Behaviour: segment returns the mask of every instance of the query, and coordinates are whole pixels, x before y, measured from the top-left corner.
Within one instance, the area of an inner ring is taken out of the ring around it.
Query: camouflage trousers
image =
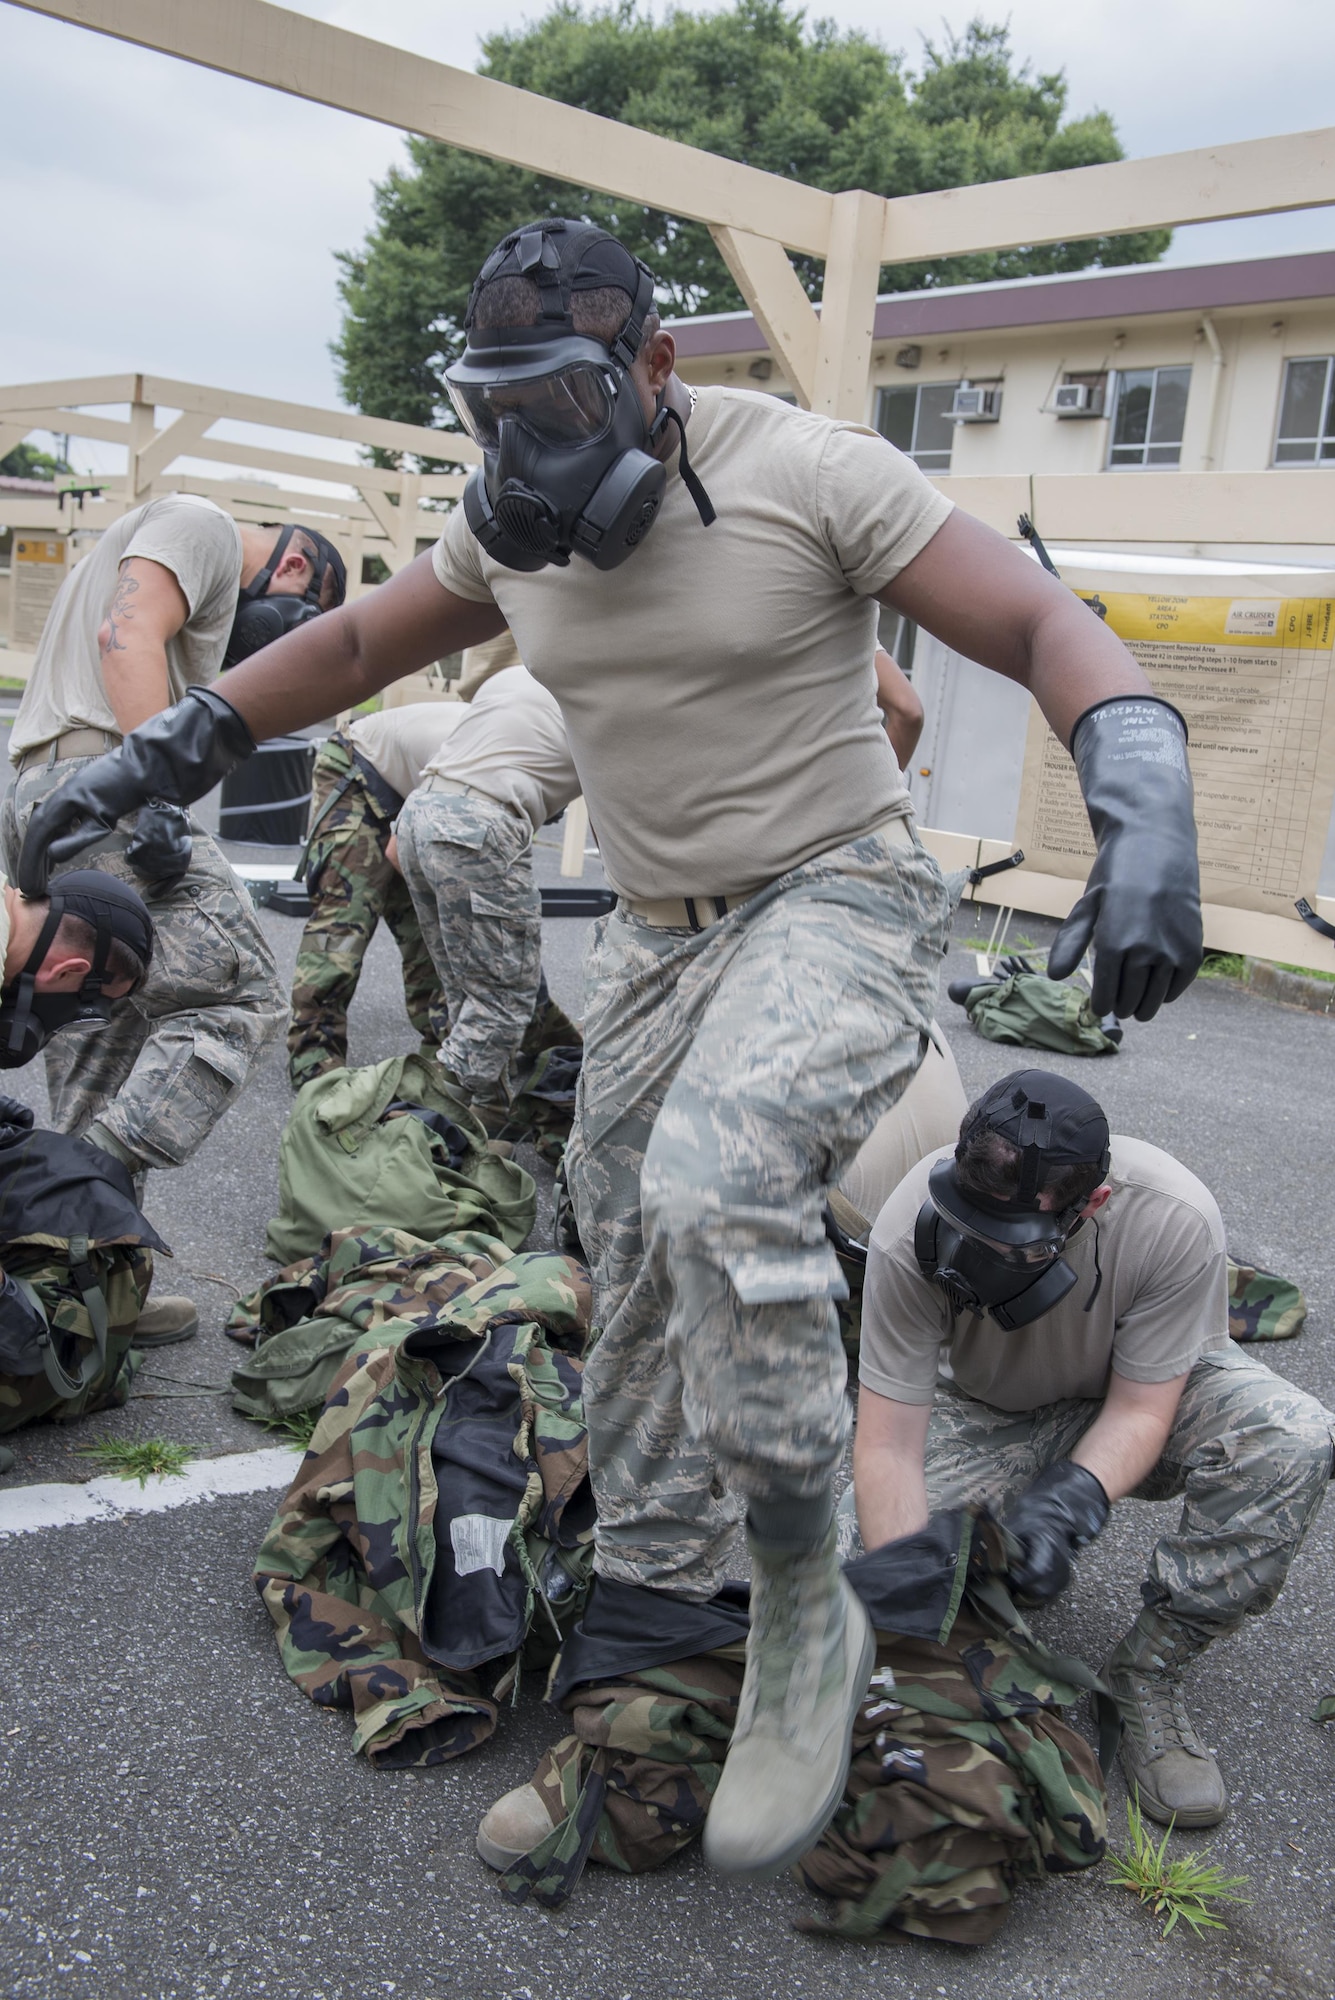
[[[595,926],[586,963],[585,1059],[566,1172],[582,1239],[593,1269],[598,1340],[585,1369],[585,1404],[598,1517],[597,1569],[613,1579],[705,1599],[719,1588],[727,1548],[746,1497],[815,1496],[828,1488],[847,1436],[846,1372],[834,1304],[846,1288],[822,1224],[826,1194],[923,1059],[950,909],[938,867],[903,827],[872,834],[803,864],[700,933],[659,928],[618,911]]]
[[[307,883],[313,906],[298,949],[291,998],[291,1023],[288,1034],[289,1074],[294,1090],[323,1072],[347,1065],[347,1011],[358,985],[364,957],[382,919],[396,942],[401,958],[405,1005],[410,1023],[425,1043],[431,1041],[433,1012],[441,1008],[438,982],[405,881],[385,856],[393,819],[365,782],[345,743],[335,735],[321,748],[313,771],[312,836],[307,855]]]
[[[192,820],[193,852],[187,875],[169,888],[158,890],[138,876],[123,856],[129,834],[120,828],[69,864],[77,868],[96,866],[132,885],[143,897],[155,922],[156,946],[147,982],[135,995],[115,1003],[109,1025],[89,1032],[68,1029],[53,1038],[44,1052],[53,1128],[72,1135],[87,1134],[135,1173],[181,1165],[191,1157],[239,1093],[260,1053],[286,1021],[286,1006],[272,953],[259,927],[250,898],[212,838]],[[90,759],[82,758],[31,767],[18,778],[3,807],[2,833],[8,871],[13,878],[31,809]]]
[[[485,1101],[509,1100],[519,1080],[515,1060],[537,1003],[541,966],[541,898],[532,876],[532,833],[528,820],[478,793],[431,789],[430,779],[406,801],[397,824],[400,863],[440,985],[441,1001],[433,1011],[432,1027],[442,1060],[469,1094]]]
[[[1182,1513],[1175,1532],[1160,1537],[1151,1554],[1142,1593],[1146,1607],[1213,1638],[1272,1607],[1332,1475],[1332,1413],[1256,1360],[1230,1347],[1201,1357],[1190,1372],[1163,1456],[1132,1497],[1152,1502],[1181,1497]],[[1102,1410],[1098,1401],[1068,1400],[1018,1415],[975,1402],[943,1384],[938,1387],[926,1440],[928,1502],[933,1512],[981,1503],[1000,1513],[1048,1464],[1068,1455]]]

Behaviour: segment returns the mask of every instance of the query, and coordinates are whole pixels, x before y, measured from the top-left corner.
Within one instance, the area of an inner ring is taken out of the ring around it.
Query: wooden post
[[[867,394],[886,205],[883,199],[858,189],[834,196],[830,249],[826,264],[811,408],[831,416],[866,422]]]

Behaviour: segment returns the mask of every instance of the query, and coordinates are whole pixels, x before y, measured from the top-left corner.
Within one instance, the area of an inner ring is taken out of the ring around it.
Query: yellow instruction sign
[[[1069,570],[1064,578],[1128,645],[1157,692],[1187,718],[1205,901],[1290,917],[1298,895],[1315,896],[1335,798],[1335,574],[1302,576],[1303,595],[1292,594],[1293,572],[1283,576],[1286,594],[1264,590],[1265,579],[1240,577],[1227,594],[1168,589],[1111,590]],[[1072,761],[1034,707],[1029,730],[1016,834],[1029,866],[1040,872],[1083,879],[1096,852]]]

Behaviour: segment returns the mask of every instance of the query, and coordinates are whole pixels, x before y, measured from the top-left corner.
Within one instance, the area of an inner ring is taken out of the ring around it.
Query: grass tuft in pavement
[[[266,1417],[261,1420],[265,1429],[276,1432],[304,1450],[308,1447],[316,1425],[322,1413],[322,1408],[313,1407],[281,1416]]]
[[[127,1480],[137,1478],[142,1488],[150,1475],[180,1475],[195,1454],[189,1447],[163,1439],[136,1440],[107,1439],[79,1448],[79,1455],[94,1460],[104,1472],[115,1474]]]
[[[1246,1903],[1251,1899],[1237,1893],[1249,1883],[1247,1876],[1227,1877],[1208,1858],[1209,1850],[1168,1859],[1166,1852],[1172,1823],[1157,1844],[1146,1830],[1137,1798],[1127,1799],[1130,1845],[1124,1854],[1110,1850],[1114,1884],[1129,1889],[1156,1917],[1167,1916],[1163,1936],[1169,1935],[1181,1918],[1200,1936],[1206,1928],[1227,1929],[1224,1918],[1214,1912],[1213,1905],[1223,1901]]]

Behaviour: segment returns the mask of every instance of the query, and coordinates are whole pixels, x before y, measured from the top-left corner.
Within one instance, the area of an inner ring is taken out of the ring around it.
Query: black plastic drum
[[[218,835],[224,840],[271,846],[298,846],[305,838],[310,805],[315,744],[304,738],[283,736],[261,742],[254,753],[222,780]]]

